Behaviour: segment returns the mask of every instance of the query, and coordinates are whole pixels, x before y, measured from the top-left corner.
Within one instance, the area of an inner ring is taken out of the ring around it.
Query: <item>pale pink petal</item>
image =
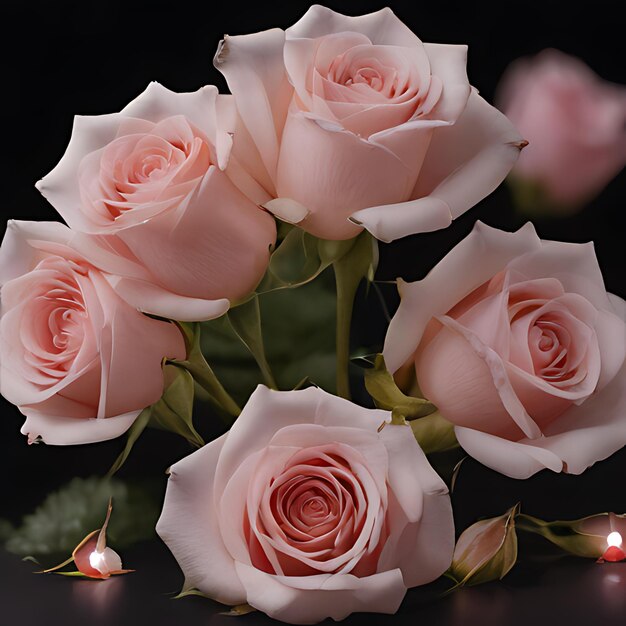
[[[217,318],[224,314],[230,307],[230,302],[226,299],[213,300],[187,297],[159,287],[152,283],[131,278],[122,278],[118,276],[108,276],[107,278],[117,294],[133,307],[143,312],[165,318],[180,321],[203,321]]]
[[[182,333],[174,324],[149,318],[130,306],[113,294],[113,290],[103,277],[99,277],[94,273],[92,277],[105,311],[106,323],[101,335],[102,383],[100,394],[100,407],[106,417],[138,408],[142,409],[156,402],[161,396],[163,389],[163,381],[161,371],[163,358],[184,359],[186,353]],[[127,384],[129,380],[133,381],[132,385]]]
[[[252,606],[264,612],[271,617],[292,624],[314,624],[330,617],[338,622],[354,612],[369,612],[393,614],[397,611],[406,592],[406,588],[399,569],[395,569],[362,578],[349,575],[326,574],[314,576],[296,577],[274,576],[242,563],[236,563],[237,572],[246,592],[246,600]]]
[[[421,281],[400,284],[402,300],[400,307],[392,320],[385,340],[384,355],[388,369],[393,373],[409,360],[420,342],[426,326],[432,317],[448,311],[457,303],[479,286],[489,280],[516,256],[539,248],[541,244],[532,225],[528,224],[515,233],[504,232],[477,222],[474,231],[459,244]]]
[[[502,404],[517,426],[527,437],[535,438],[540,436],[541,432],[538,426],[529,414],[522,400],[518,396],[510,380],[506,364],[497,352],[482,342],[478,336],[448,316],[436,318],[449,330],[460,335],[467,343],[470,349],[482,360],[489,370],[494,385]],[[455,412],[450,410],[449,415],[453,421],[455,418]],[[458,359],[464,366],[468,366],[462,359]]]
[[[37,257],[37,250],[31,245],[25,245],[26,243],[39,240],[68,246],[72,236],[72,231],[62,224],[57,222],[42,222],[9,220],[0,249],[0,286],[17,277],[21,276],[31,270]]]
[[[532,433],[540,433],[515,395],[503,364],[496,353],[480,342],[477,338],[471,341],[461,332],[451,328],[442,328],[432,341],[418,350],[415,366],[419,386],[426,397],[435,404],[446,419],[457,425],[471,427],[512,439],[522,436],[522,426]]]
[[[349,220],[356,225],[366,228],[376,239],[385,243],[389,243],[406,235],[409,230],[414,230],[421,233],[430,232],[446,228],[453,222],[449,207],[445,202],[433,197],[427,197],[420,200],[419,211],[416,210],[413,202],[394,203],[360,210],[349,216]]]
[[[285,35],[281,29],[272,29],[258,33],[231,37],[226,35],[215,54],[214,63],[218,70],[224,74],[231,92],[235,97],[239,113],[251,137],[258,148],[264,166],[271,179],[274,176],[278,159],[279,143],[286,113],[293,90],[287,79],[283,63],[283,50]]]
[[[313,5],[300,20],[286,31],[288,38],[315,38],[334,33],[353,32],[361,33],[370,39],[371,43],[410,47],[421,46],[421,41],[411,30],[400,21],[390,8],[384,8],[376,12],[360,16],[345,16],[330,9],[319,5]]]
[[[55,168],[43,178],[36,183],[36,187],[60,214],[69,226],[79,231],[90,232],[93,228],[93,224],[85,215],[82,209],[83,204],[78,183],[78,173],[80,164],[85,156],[100,149],[111,142],[116,138],[119,126],[124,116],[120,112],[106,115],[94,116],[75,116],[70,140],[65,153]]]
[[[550,277],[557,279],[563,286],[565,292],[577,293],[583,296],[598,309],[611,310],[602,275],[595,252],[593,242],[581,244],[553,241],[542,241],[541,248],[529,255],[521,255],[509,263],[509,269],[517,271],[528,279],[545,278],[548,267]]]
[[[525,479],[546,468],[550,469],[555,472],[561,472],[563,468],[563,462],[559,456],[550,450],[540,447],[541,439],[533,440],[512,441],[472,429],[458,426],[454,430],[460,444],[468,454],[486,466],[512,478]]]
[[[386,241],[421,232],[424,227],[421,208],[425,203],[427,212],[433,213],[433,200],[444,214],[447,206],[450,220],[458,217],[494,190],[506,176],[518,158],[523,140],[505,117],[473,91],[469,98],[466,109],[455,124],[436,128],[412,197],[406,206],[387,212],[388,207],[378,205],[353,213],[352,218]],[[432,228],[432,222],[427,222],[425,227]]]
[[[418,522],[422,515],[424,493],[428,485],[420,485],[424,491],[416,490],[414,484],[406,479],[406,475],[418,476],[423,468],[422,461],[423,452],[416,441],[409,426],[403,426],[388,424],[381,431],[379,436],[387,449],[389,462],[388,473],[388,482],[409,523]],[[447,490],[443,484],[437,487],[446,494]]]
[[[594,395],[578,406],[572,406],[549,426],[545,431],[545,437],[535,443],[563,458],[568,473],[579,474],[594,463],[607,457],[626,445],[626,388],[624,381],[626,374],[626,360],[620,369],[604,389]],[[626,302],[612,295],[616,309],[620,306],[622,319],[626,320]]]
[[[275,432],[284,427],[305,422],[310,423],[315,415],[322,391],[313,387],[287,394],[273,391],[260,384],[250,397],[241,414],[231,428],[216,471],[215,484],[219,492],[223,491],[234,472],[244,459],[267,446]]]
[[[172,466],[162,513],[156,528],[158,534],[166,542],[185,574],[185,589],[197,588],[226,604],[237,605],[246,602],[246,592],[235,569],[234,562],[221,540],[215,504],[216,500],[213,478],[227,435],[223,435]]]
[[[148,222],[117,233],[132,252],[151,272],[158,284],[167,290],[192,298],[207,300],[219,300],[225,298],[236,301],[251,293],[260,281],[267,267],[271,246],[275,243],[276,228],[274,219],[244,196],[224,173],[211,166],[194,194],[174,211],[161,214]],[[147,310],[151,303],[145,303],[141,308]]]
[[[277,196],[293,199],[310,211],[310,215],[300,224],[303,229],[319,237],[334,240],[355,237],[363,228],[348,221],[348,216],[356,210],[374,204],[387,204],[409,198],[417,172],[410,164],[405,164],[399,157],[384,146],[379,146],[364,140],[347,131],[328,129],[292,108],[289,113],[283,136],[277,178]]]
[[[217,88],[213,85],[205,86],[194,92],[184,93],[173,92],[157,82],[152,81],[144,91],[132,101],[119,114],[127,117],[143,119],[156,123],[173,116],[183,116],[190,122],[204,133],[211,143],[215,145],[218,139],[218,125],[217,118],[215,113],[219,96]],[[234,130],[227,126],[222,132]]]
[[[105,418],[92,418],[88,419],[71,417],[48,416],[34,408],[26,407],[20,407],[20,411],[27,417],[21,430],[22,434],[27,435],[29,441],[33,441],[39,437],[46,443],[50,445],[74,445],[92,443],[112,439],[118,437],[128,430],[139,414],[141,410],[132,411],[126,414]]]
[[[443,92],[437,103],[429,114],[429,118],[455,122],[462,114],[467,104],[471,89],[467,76],[467,45],[458,45],[424,43],[424,48],[429,58],[432,75],[438,77],[443,83]]]

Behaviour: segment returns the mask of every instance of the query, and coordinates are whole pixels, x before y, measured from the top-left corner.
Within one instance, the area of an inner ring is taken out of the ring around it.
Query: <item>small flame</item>
[[[104,556],[102,552],[97,552],[99,551],[95,550],[89,555],[89,560],[91,567],[92,567],[100,572],[104,560]],[[620,538],[620,544],[621,542],[621,536]]]
[[[609,533],[607,539],[607,543],[609,547],[620,547],[622,544],[622,537],[620,533],[616,531]]]

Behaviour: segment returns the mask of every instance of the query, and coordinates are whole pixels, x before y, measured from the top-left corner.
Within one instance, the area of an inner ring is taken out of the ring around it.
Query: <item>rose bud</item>
[[[40,573],[49,573],[54,572],[65,575],[76,575],[81,574],[86,577],[97,579],[106,579],[113,575],[120,575],[133,572],[135,570],[122,569],[122,562],[120,556],[114,550],[107,546],[106,534],[112,511],[112,503],[110,499],[104,524],[101,528],[90,533],[82,540],[74,550],[70,558],[57,566],[45,570]],[[74,561],[77,568],[77,572],[57,572],[62,568]]]
[[[286,31],[276,28],[258,33],[224,38],[215,57],[215,66],[224,74],[241,116],[233,154],[250,177],[247,193],[260,205],[318,237],[337,241],[354,237],[364,228],[383,241],[443,228],[494,190],[507,175],[525,142],[504,115],[488,104],[470,85],[466,74],[467,46],[423,43],[387,8],[365,16],[349,17],[316,5]]]
[[[626,302],[606,291],[592,244],[575,244],[540,240],[530,223],[514,233],[507,233],[478,223],[470,235],[453,249],[421,282],[400,283],[401,303],[389,326],[383,352],[388,371],[397,376],[413,370],[421,391],[447,421],[453,423],[457,440],[467,453],[488,466],[512,478],[527,478],[542,469],[578,474],[597,461],[606,458],[626,444]]]
[[[295,624],[312,624],[330,617],[338,621],[355,612],[396,613],[407,589],[436,580],[451,565],[454,540],[452,512],[447,487],[429,464],[408,426],[391,424],[391,412],[363,408],[315,388],[286,392],[271,391],[260,385],[229,432],[172,466],[162,513],[156,530],[171,550],[185,575],[185,591],[193,588],[215,600],[233,606],[248,604],[276,619]]]
[[[604,81],[580,60],[549,48],[532,58],[519,59],[509,67],[502,79],[498,101],[501,108],[530,144],[522,153],[510,176],[515,198],[521,209],[531,213],[567,214],[579,209],[601,191],[605,186],[626,164],[626,87]]]
[[[174,324],[150,318],[136,310],[116,293],[109,282],[110,277],[94,267],[69,244],[74,234],[62,224],[53,222],[22,222],[10,221],[0,251],[0,392],[27,417],[21,431],[33,442],[40,439],[49,444],[62,445],[89,443],[115,438],[128,430],[143,409],[160,399],[163,391],[162,362],[164,358],[185,359],[185,344],[182,334]]]
[[[497,517],[476,522],[462,533],[457,541],[450,570],[450,574],[454,577],[459,585],[476,585],[504,578],[514,565],[517,559],[517,538],[515,528],[515,517],[519,511],[519,504],[503,515]]]
[[[224,314],[230,302],[241,299],[253,291],[265,272],[276,236],[275,222],[272,216],[252,203],[230,180],[227,168],[232,140],[229,132],[229,120],[235,116],[234,105],[229,97],[218,95],[215,87],[207,86],[194,93],[176,94],[152,82],[145,91],[118,114],[76,117],[70,142],[62,161],[36,185],[76,233],[72,244],[96,267],[116,276],[115,288],[130,304],[145,312],[182,321],[209,319]]]

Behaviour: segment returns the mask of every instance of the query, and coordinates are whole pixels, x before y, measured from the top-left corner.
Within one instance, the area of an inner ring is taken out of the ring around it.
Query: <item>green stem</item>
[[[193,377],[198,384],[207,392],[217,405],[225,411],[230,416],[236,418],[240,415],[241,409],[222,385],[213,371],[206,361],[202,359],[204,362],[199,363],[190,361],[178,362],[178,364],[184,367]]]
[[[333,262],[336,285],[337,303],[336,330],[336,348],[337,368],[336,375],[337,395],[347,399],[351,399],[349,379],[350,345],[350,335],[352,315],[355,296],[361,280],[369,275],[374,261],[374,250],[370,234],[365,231],[355,239],[353,246],[344,254]]]
[[[265,383],[270,389],[279,389],[266,357],[262,330],[261,315],[259,301],[258,295],[256,295],[246,302],[230,309],[227,315],[234,332],[245,346],[256,361]]]
[[[333,265],[336,280],[337,296],[336,339],[336,377],[337,395],[347,399],[351,399],[349,378],[350,333],[354,299],[359,282],[347,280],[340,261]]]

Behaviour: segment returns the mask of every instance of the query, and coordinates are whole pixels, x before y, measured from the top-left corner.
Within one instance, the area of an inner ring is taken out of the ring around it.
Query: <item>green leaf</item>
[[[517,536],[515,530],[515,518],[519,511],[519,503],[503,515],[498,517],[479,521],[465,530],[458,539],[449,573],[459,586],[480,584],[501,579],[510,571],[517,561]]]
[[[72,552],[78,543],[90,532],[102,526],[102,512],[106,509],[110,496],[115,500],[115,514],[112,518],[108,530],[109,541],[114,548],[123,548],[144,539],[152,538],[160,510],[160,498],[145,489],[125,483],[117,478],[76,478],[57,491],[49,494],[33,514],[25,516],[20,527],[16,529],[7,542],[6,549],[20,555],[65,555]]]
[[[229,616],[234,616],[234,617],[246,615],[256,611],[256,609],[248,604],[242,604],[232,607],[229,611],[221,613],[222,615]]]
[[[122,451],[118,456],[106,475],[109,477],[113,476],[124,464],[131,452],[136,442],[147,426],[150,420],[152,411],[152,406],[151,406],[144,409],[136,419],[126,433],[126,442]]]
[[[424,452],[428,454],[450,450],[458,447],[459,445],[454,432],[454,425],[443,418],[438,411],[429,415],[409,421],[409,424],[417,441]]]
[[[249,351],[255,360],[260,370],[266,385],[273,389],[278,387],[266,358],[263,338],[262,334],[261,315],[258,295],[254,295],[251,299],[244,303],[230,309],[227,315],[234,331]]]
[[[165,391],[161,399],[153,405],[150,415],[149,426],[172,432],[181,436],[197,447],[203,446],[204,442],[193,426],[193,415],[194,381],[190,373],[185,369],[172,365],[165,365],[164,370],[164,375],[168,383]]]
[[[188,371],[192,376],[196,383],[204,389],[208,396],[209,401],[217,408],[225,419],[229,423],[240,414],[241,410],[237,404],[226,390],[205,359],[202,349],[202,326],[198,323],[178,323],[185,337],[187,352],[187,357],[184,361],[170,360],[169,363],[176,365]],[[223,316],[216,320],[223,324],[227,318]]]
[[[331,273],[326,272],[316,280],[296,289],[282,289],[261,295],[258,300],[263,321],[262,331],[266,357],[280,389],[293,389],[306,377],[313,383],[332,393],[335,389],[335,303],[334,286]],[[216,375],[232,393],[236,401],[243,404],[262,380],[256,362],[237,336],[227,318],[223,317],[202,324],[202,349],[214,369]]]
[[[313,280],[330,265],[330,262],[322,260],[319,253],[317,238],[294,226],[288,232],[271,256],[266,275],[257,289],[257,293],[261,294],[276,290],[301,286]]]
[[[195,588],[191,588],[187,589],[184,589],[179,593],[171,599],[176,600],[191,596],[197,596],[209,599],[211,598],[199,590]]]
[[[377,354],[372,368],[364,370],[366,388],[378,408],[389,410],[396,410],[409,420],[430,415],[436,411],[436,407],[425,399],[408,396],[398,388],[393,377],[388,371],[382,354]]]

